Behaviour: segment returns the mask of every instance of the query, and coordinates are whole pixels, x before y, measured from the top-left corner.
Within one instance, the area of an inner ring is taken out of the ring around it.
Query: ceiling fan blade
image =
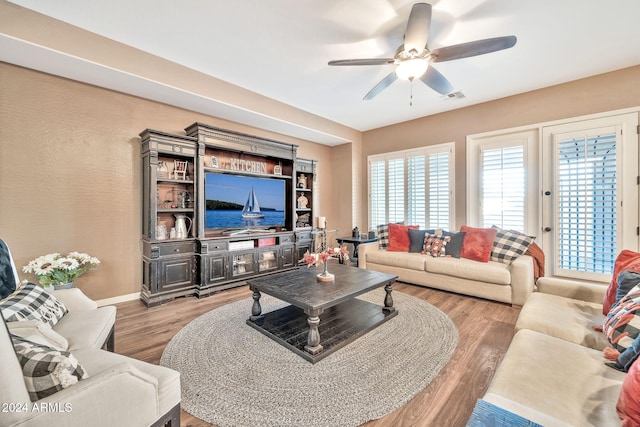
[[[363,59],[357,59],[335,60],[329,61],[328,64],[330,66],[341,66],[374,65],[382,65],[389,64],[394,62],[394,58],[367,58]]]
[[[413,5],[407,24],[404,42],[404,51],[408,53],[414,50],[417,55],[424,50],[428,41],[430,27],[431,23],[432,9],[430,4],[424,3],[417,3]]]
[[[367,93],[363,99],[364,100],[370,100],[376,96],[390,85],[397,80],[397,76],[394,70],[382,80]]]
[[[480,40],[454,45],[433,50],[431,53],[432,62],[441,62],[470,57],[489,53],[513,47],[517,40],[516,36],[505,36]]]
[[[420,78],[421,81],[434,90],[439,93],[443,95],[450,93],[454,90],[450,82],[440,73],[432,66],[430,64],[427,70]]]

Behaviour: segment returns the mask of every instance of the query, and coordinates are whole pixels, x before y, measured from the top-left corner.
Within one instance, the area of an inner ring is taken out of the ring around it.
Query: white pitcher
[[[176,239],[183,239],[188,237],[192,224],[191,218],[186,215],[182,214],[175,214],[175,219]],[[188,226],[187,224],[188,221]]]

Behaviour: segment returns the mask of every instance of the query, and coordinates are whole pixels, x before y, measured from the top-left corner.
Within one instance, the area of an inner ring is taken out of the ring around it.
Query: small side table
[[[375,242],[379,239],[375,238],[362,238],[347,236],[349,237],[339,237],[335,239],[341,245],[345,243],[352,244],[354,247],[354,251],[351,258],[357,267],[358,265],[358,246],[363,243]]]

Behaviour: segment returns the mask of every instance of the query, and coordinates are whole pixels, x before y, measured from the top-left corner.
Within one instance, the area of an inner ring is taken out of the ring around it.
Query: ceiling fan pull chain
[[[413,93],[413,78],[410,78],[410,107],[412,107]]]

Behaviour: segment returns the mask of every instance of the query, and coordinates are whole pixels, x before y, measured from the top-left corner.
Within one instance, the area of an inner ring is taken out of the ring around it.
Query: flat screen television
[[[209,172],[205,174],[205,229],[265,229],[278,226],[285,227],[286,217],[286,187],[284,179],[255,177],[239,175]]]

